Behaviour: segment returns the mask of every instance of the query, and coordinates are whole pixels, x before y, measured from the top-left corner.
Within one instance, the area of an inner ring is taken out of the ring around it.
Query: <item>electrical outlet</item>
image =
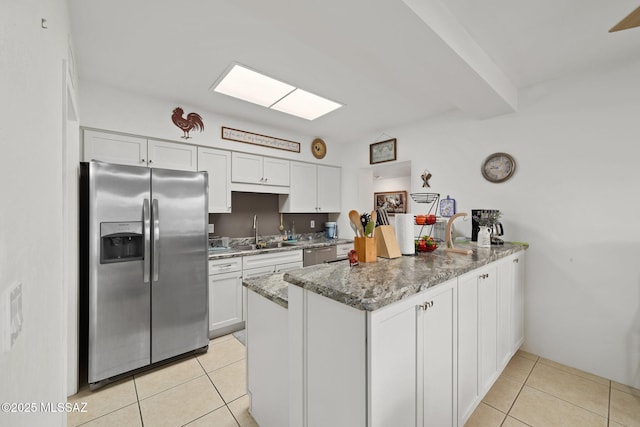
[[[310,220],[310,228],[313,228],[311,229],[315,228],[315,220]]]
[[[209,224],[209,227],[208,232],[211,234],[215,233],[214,232],[214,224]]]
[[[2,353],[11,350],[22,330],[23,319],[22,300],[22,283],[16,282],[4,291],[0,300],[0,315],[2,322],[2,329],[0,332],[0,348]]]

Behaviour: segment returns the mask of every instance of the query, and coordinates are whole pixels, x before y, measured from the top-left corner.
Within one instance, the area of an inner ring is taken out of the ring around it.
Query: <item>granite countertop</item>
[[[288,290],[289,282],[284,281],[283,277],[285,273],[281,272],[244,280],[243,285],[249,289],[257,293],[283,307],[288,309]]]
[[[229,250],[219,251],[209,251],[209,260],[213,260],[243,256],[277,252],[290,251],[302,249],[315,248],[330,246],[341,244],[353,243],[353,240],[343,239],[314,239],[312,240],[300,240],[293,243],[287,243],[285,240],[280,247],[269,247],[261,249],[246,249],[230,248]]]
[[[489,248],[478,248],[474,243],[456,244],[456,247],[472,249],[473,253],[469,255],[450,253],[441,248],[429,253],[420,253],[415,256],[404,256],[394,259],[378,258],[377,262],[363,263],[350,268],[348,261],[337,262],[312,266],[287,272],[282,277],[285,281],[360,310],[372,311],[423,291],[428,288],[459,276],[467,272],[528,248],[526,244],[507,243]]]

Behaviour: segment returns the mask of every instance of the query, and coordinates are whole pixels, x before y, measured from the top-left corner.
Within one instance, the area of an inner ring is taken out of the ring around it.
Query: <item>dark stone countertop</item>
[[[372,311],[383,307],[495,261],[528,248],[526,244],[507,243],[489,248],[479,248],[473,243],[457,244],[456,247],[473,250],[471,255],[448,253],[441,248],[429,253],[420,253],[414,256],[404,256],[394,259],[378,258],[377,262],[363,263],[350,268],[348,260],[312,266],[283,273],[278,273],[245,280],[243,285],[284,307],[288,307],[288,285],[292,284],[361,310]]]

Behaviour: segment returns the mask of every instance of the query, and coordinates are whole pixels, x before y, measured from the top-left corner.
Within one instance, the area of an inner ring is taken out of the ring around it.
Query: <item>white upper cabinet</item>
[[[149,167],[178,170],[193,171],[197,171],[197,147],[192,145],[179,144],[148,139],[147,151],[149,159],[148,164]]]
[[[263,157],[261,156],[244,153],[232,152],[232,181],[236,182],[254,184],[261,184],[263,179]]]
[[[198,147],[198,170],[208,172],[209,186],[209,213],[231,213],[231,153],[228,151],[202,147]]]
[[[318,165],[317,168],[317,202],[318,212],[328,213],[331,212],[339,212],[341,208],[341,168],[337,167]]]
[[[84,151],[83,161],[97,160],[117,164],[154,167],[169,169],[193,171],[197,170],[197,147],[191,145],[160,141],[105,132],[85,130],[83,143]]]
[[[138,166],[147,166],[147,140],[143,138],[93,131],[89,130],[85,130],[83,143],[84,149],[84,154],[83,159],[86,163],[92,160],[97,160],[111,163]]]
[[[232,152],[232,182],[237,183],[282,186],[289,186],[289,161],[286,160],[238,152]]]
[[[309,213],[318,212],[327,213],[340,211],[341,201],[341,168],[300,162],[291,162],[291,180],[289,196],[280,195],[280,211],[287,213]]]
[[[290,161],[282,159],[267,157],[265,157],[263,163],[263,176],[264,180],[263,184],[269,185],[286,186],[290,186]]]
[[[317,182],[316,165],[308,163],[295,162],[291,162],[290,169],[291,179],[290,192],[288,196],[280,196],[280,211],[288,213],[297,212],[307,213],[310,212],[316,212],[317,203],[316,190]]]

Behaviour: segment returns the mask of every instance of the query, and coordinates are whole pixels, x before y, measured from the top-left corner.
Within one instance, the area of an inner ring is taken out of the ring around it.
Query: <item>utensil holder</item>
[[[377,262],[377,248],[376,237],[354,237],[354,248],[358,256],[358,260],[361,262]]]
[[[376,227],[377,255],[384,258],[397,258],[402,256],[399,247],[394,230],[390,225],[381,225]]]

